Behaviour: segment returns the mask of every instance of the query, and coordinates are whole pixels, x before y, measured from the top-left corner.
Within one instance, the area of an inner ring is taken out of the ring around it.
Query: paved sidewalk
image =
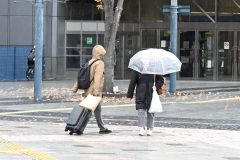
[[[63,131],[65,124],[24,122],[19,122],[15,123],[7,121],[0,121],[1,130],[11,130],[6,134],[2,131],[0,137],[0,160],[34,160],[32,159],[40,160],[64,160],[68,159],[75,160],[83,159],[90,160],[157,160],[161,159],[166,160],[236,160],[240,159],[240,131],[235,131],[213,130],[199,129],[167,128],[156,128],[153,136],[145,136],[141,137],[137,135],[138,129],[134,126],[130,126],[112,125],[113,133],[105,135],[98,134],[98,128],[94,125],[89,124],[85,130],[85,134],[81,136],[73,135],[71,136]]]

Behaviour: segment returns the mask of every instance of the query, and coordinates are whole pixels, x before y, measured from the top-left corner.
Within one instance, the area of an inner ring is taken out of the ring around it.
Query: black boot
[[[112,131],[106,128],[107,129],[101,130],[100,129],[99,134],[107,134],[112,132]]]

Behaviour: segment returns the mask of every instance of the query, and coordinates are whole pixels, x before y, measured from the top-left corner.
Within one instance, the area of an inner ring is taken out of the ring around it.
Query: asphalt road
[[[155,127],[191,128],[213,129],[222,130],[240,130],[240,115],[239,117],[240,109],[239,100],[237,96],[238,91],[235,94],[221,93],[206,96],[199,98],[199,96],[187,96],[187,98],[182,98],[178,101],[172,97],[162,98],[164,110],[164,113],[157,113],[156,116]],[[26,121],[45,122],[64,123],[73,106],[77,106],[79,102],[66,102],[36,103],[22,99],[22,102],[8,101],[2,101],[2,107],[0,109],[0,120],[15,121]],[[103,104],[103,117],[106,124],[113,125],[111,124],[118,125],[137,126],[137,113],[133,104],[113,104]],[[92,117],[89,124],[94,124],[96,118]],[[62,111],[58,111],[60,105],[61,107],[66,109]],[[42,106],[51,106],[47,108]]]

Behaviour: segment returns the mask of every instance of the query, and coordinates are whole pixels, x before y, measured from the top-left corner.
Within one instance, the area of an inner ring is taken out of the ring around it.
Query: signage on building
[[[166,47],[166,40],[161,40],[161,47],[164,48]]]
[[[86,42],[89,46],[90,45],[93,43],[92,37],[87,37]]]
[[[229,42],[224,42],[224,49],[228,50],[229,48]]]

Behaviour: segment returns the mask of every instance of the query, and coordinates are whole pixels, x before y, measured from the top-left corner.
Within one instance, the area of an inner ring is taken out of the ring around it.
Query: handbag
[[[165,94],[167,89],[167,82],[165,77],[163,78],[164,80],[163,85],[161,87],[158,91],[158,94],[161,95]]]
[[[88,96],[83,99],[79,104],[79,105],[92,111],[93,112],[94,112],[100,102],[102,98],[99,96],[94,96],[90,94],[88,94]]]
[[[152,98],[149,110],[149,113],[152,113],[163,112],[163,110],[161,102],[158,94],[156,90],[155,83],[153,87],[152,86],[153,90]]]

